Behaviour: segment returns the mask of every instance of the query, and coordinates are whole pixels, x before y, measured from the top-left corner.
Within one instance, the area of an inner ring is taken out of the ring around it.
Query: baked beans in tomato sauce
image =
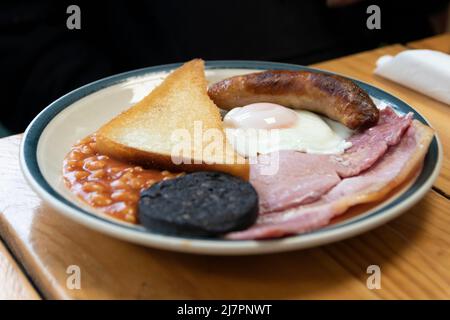
[[[172,172],[147,169],[127,163],[122,162],[96,152],[95,144],[96,142],[95,135],[91,135],[86,138],[79,141],[72,147],[70,152],[65,157],[63,168],[63,175],[66,186],[77,196],[85,202],[107,214],[130,223],[138,223],[138,214],[137,216],[138,203],[141,191],[149,187],[156,182],[163,180],[170,179],[183,174],[184,173],[170,173]]]

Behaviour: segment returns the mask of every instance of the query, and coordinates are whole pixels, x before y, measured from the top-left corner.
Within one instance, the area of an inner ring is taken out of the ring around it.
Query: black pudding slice
[[[141,193],[139,204],[139,218],[142,225],[151,230],[168,234],[192,236],[215,236],[229,232],[245,229],[255,223],[258,212],[258,195],[251,184],[241,179],[224,173],[214,172],[195,172],[177,178],[164,181],[155,184]]]

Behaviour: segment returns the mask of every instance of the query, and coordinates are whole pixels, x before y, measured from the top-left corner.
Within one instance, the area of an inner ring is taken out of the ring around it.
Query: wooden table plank
[[[351,270],[362,282],[367,276],[360,270],[360,266],[372,263],[380,266],[383,275],[382,284],[382,290],[376,291],[383,299],[448,299],[450,295],[450,234],[450,201],[432,190],[419,204],[399,218],[382,227],[354,239],[337,243],[325,249],[328,253],[343,265],[346,270]]]
[[[446,194],[450,196],[450,131],[448,127],[450,122],[450,106],[427,97],[417,92],[391,81],[375,75],[373,73],[377,59],[383,55],[394,55],[406,49],[403,45],[393,45],[374,50],[360,53],[353,55],[324,62],[313,65],[314,67],[342,74],[371,84],[385,90],[403,100],[412,106],[430,121],[432,127],[436,129],[443,145],[444,156],[442,169],[439,177],[435,184],[436,187]]]
[[[428,49],[440,51],[450,54],[450,33],[447,33],[439,35],[407,43],[407,47],[409,48],[418,49]]]
[[[48,207],[29,189],[20,172],[17,161],[19,135],[0,140],[0,174],[3,178],[0,187],[0,233],[24,265],[40,290],[48,298],[82,299],[137,298],[241,299],[245,298],[302,299],[341,299],[358,298],[367,299],[390,298],[450,298],[450,272],[450,219],[449,215],[450,201],[432,191],[416,206],[397,220],[364,235],[335,244],[307,250],[260,256],[236,257],[218,257],[190,255],[150,249],[120,241],[90,230],[67,219]],[[382,290],[369,290],[366,286],[366,268],[372,264],[380,265],[382,272]],[[69,265],[78,265],[81,270],[81,290],[69,290],[66,286],[67,275],[66,270]]]
[[[0,300],[35,300],[40,299],[38,294],[27,278],[17,264],[0,239]]]

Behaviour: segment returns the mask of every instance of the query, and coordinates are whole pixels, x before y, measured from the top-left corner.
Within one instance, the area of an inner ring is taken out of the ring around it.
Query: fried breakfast
[[[76,143],[66,157],[63,167],[63,177],[68,188],[79,198],[98,211],[126,222],[142,225],[153,232],[182,236],[219,237],[234,240],[277,238],[312,231],[326,226],[353,206],[387,199],[390,193],[419,171],[434,135],[433,129],[412,118],[413,114],[399,114],[389,106],[380,108],[363,89],[351,80],[335,75],[306,71],[267,71],[228,78],[208,86],[202,60],[194,59],[169,74],[161,84],[140,101],[102,126],[90,136]]]

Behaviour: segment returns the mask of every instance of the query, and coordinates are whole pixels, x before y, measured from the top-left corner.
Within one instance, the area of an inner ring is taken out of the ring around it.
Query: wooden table
[[[439,35],[433,37],[420,40],[411,42],[406,45],[410,48],[419,49],[428,49],[440,51],[450,54],[450,33],[447,33]]]
[[[39,299],[39,296],[35,289],[17,264],[9,252],[2,242],[0,242],[0,300],[8,299],[9,300],[27,299],[32,300]]]
[[[450,107],[389,81],[372,75],[376,59],[384,54],[394,54],[407,49],[399,44],[314,65],[319,68],[338,72],[373,84],[394,94],[412,105],[429,119],[439,134],[445,149],[444,167],[433,189],[413,208],[390,223],[357,237],[317,248],[287,253],[244,257],[219,257],[190,255],[150,249],[117,240],[90,230],[63,217],[49,208],[29,189],[20,172],[17,159],[20,135],[0,139],[0,177],[0,234],[28,275],[45,298],[82,299],[137,298],[241,299],[248,298],[301,299],[349,299],[353,298],[372,299],[405,299],[450,298],[450,178],[450,131],[447,127],[450,120]],[[0,253],[0,289],[2,289],[1,278],[5,268],[18,275],[18,281],[10,288],[6,283],[6,297],[38,297],[15,263],[3,264]],[[382,273],[381,290],[370,290],[366,287],[367,267],[373,264],[380,265]],[[81,271],[81,290],[70,290],[67,286],[67,268],[71,265],[78,265]],[[14,296],[14,286],[20,286],[25,294]]]

